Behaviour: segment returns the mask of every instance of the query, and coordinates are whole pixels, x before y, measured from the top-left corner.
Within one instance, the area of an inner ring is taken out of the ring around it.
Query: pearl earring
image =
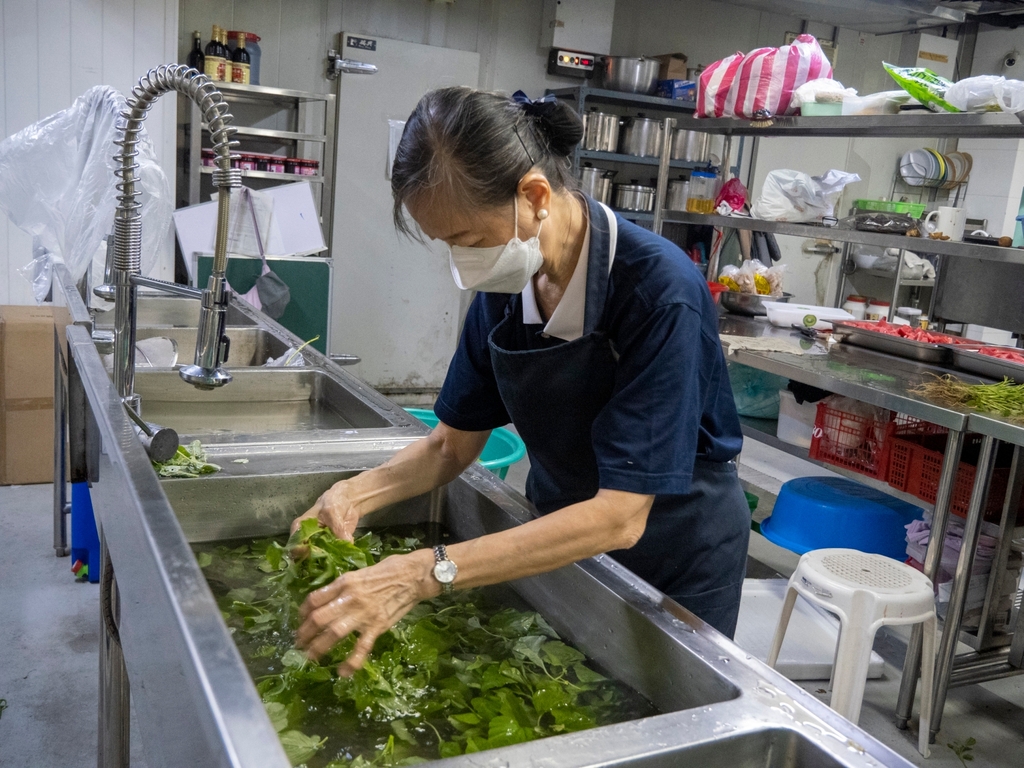
[[[549,214],[548,209],[539,209],[537,213],[538,219],[543,220],[547,218]]]

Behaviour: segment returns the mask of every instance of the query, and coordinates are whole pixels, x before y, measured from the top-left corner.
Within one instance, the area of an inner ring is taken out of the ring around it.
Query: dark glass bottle
[[[213,27],[211,38],[206,47],[204,61],[204,68],[205,74],[215,81],[224,81],[226,69],[226,53],[220,41],[220,29],[216,24]]]
[[[232,82],[246,84],[250,84],[250,68],[251,58],[246,49],[246,32],[239,32],[237,38],[237,45],[232,58]]]
[[[202,49],[200,32],[198,30],[193,32],[193,46],[187,57],[187,65],[201,72],[204,72],[204,54]]]

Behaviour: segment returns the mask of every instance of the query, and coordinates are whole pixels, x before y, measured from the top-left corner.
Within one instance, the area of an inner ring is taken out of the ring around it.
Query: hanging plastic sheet
[[[49,291],[49,281],[43,278],[52,259],[62,259],[76,281],[83,276],[98,253],[102,254],[101,243],[112,227],[117,198],[114,173],[119,114],[127,107],[124,97],[110,86],[96,86],[85,92],[70,107],[32,125],[0,142],[0,207],[16,225],[33,236],[39,247],[23,272],[33,283],[33,293],[40,302]],[[172,244],[167,236],[173,205],[171,189],[144,129],[138,155],[143,225],[142,272],[147,275]]]

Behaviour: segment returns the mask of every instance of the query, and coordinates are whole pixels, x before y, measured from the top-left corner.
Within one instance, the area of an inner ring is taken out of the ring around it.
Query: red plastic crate
[[[890,436],[894,427],[892,413],[887,411],[888,418],[882,421],[836,409],[825,399],[818,404],[809,456],[814,459],[860,473],[884,481],[888,476]]]
[[[936,500],[948,430],[901,414],[896,420],[890,448],[888,483],[892,486],[933,504]],[[966,517],[975,478],[977,457],[983,437],[977,434],[967,434],[954,483],[951,501],[951,511],[961,517]],[[985,521],[998,523],[1009,481],[1008,456],[997,456],[997,465],[993,470],[984,516]],[[1018,525],[1024,523],[1024,505],[1018,515]]]

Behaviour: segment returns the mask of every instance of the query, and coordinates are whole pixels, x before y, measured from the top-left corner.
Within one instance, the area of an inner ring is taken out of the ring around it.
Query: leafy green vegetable
[[[199,440],[195,440],[188,447],[179,446],[174,456],[166,462],[151,462],[160,477],[169,478],[195,478],[207,474],[215,473],[222,468],[218,465],[207,462],[206,453]]]
[[[294,765],[306,762],[310,768],[400,766],[494,748],[652,714],[655,710],[635,693],[589,667],[583,654],[560,640],[554,629],[538,613],[502,606],[482,590],[471,590],[421,603],[378,640],[366,664],[350,678],[339,678],[335,670],[355,645],[350,636],[317,663],[292,646],[301,603],[309,592],[346,572],[373,564],[390,555],[409,552],[421,545],[416,536],[366,534],[352,543],[338,539],[315,520],[306,520],[287,542],[264,540],[245,545],[201,549],[197,556],[256,683],[269,717]],[[305,734],[328,733],[326,739]]]

